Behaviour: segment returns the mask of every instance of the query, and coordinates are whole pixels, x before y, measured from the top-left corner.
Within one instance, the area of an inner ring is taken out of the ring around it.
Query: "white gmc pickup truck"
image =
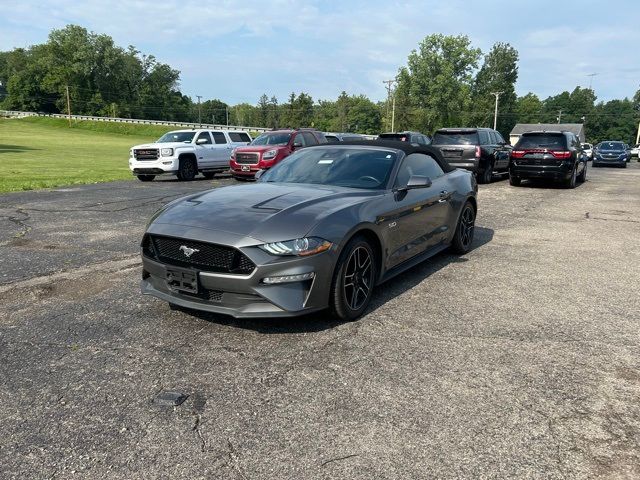
[[[174,174],[181,180],[191,180],[200,172],[207,178],[212,178],[216,173],[229,170],[229,160],[232,152],[236,147],[248,145],[252,140],[248,133],[240,131],[231,131],[195,129],[171,131],[167,133],[154,143],[133,146],[130,151],[129,167],[133,174],[141,181],[152,181],[157,175],[168,174]]]

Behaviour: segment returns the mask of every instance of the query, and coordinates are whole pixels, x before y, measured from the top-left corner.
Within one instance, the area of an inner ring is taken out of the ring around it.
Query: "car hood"
[[[253,184],[224,187],[197,194],[171,204],[153,220],[152,225],[164,224],[227,232],[235,235],[250,237],[260,242],[281,241],[303,237],[320,221],[335,212],[384,193],[380,191],[314,185],[257,183]]]
[[[236,152],[259,152],[261,153],[266,151],[275,149],[277,150],[281,149],[285,149],[288,147],[285,145],[256,145],[254,146],[250,145],[245,146],[236,148]]]

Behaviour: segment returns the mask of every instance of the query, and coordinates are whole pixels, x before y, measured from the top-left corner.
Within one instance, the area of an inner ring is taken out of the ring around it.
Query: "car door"
[[[501,134],[497,131],[493,131],[496,138],[496,164],[497,168],[502,169],[507,169],[509,165],[511,148],[505,141]]]
[[[394,182],[394,201],[391,209],[382,216],[383,220],[387,227],[387,242],[389,249],[386,268],[392,268],[436,245],[443,242],[448,236],[448,219],[450,211],[450,201],[452,194],[449,190],[447,176],[435,160],[429,155],[418,153],[413,153],[404,158]],[[405,186],[412,175],[420,175],[429,177],[432,182],[430,186],[408,190],[398,190]]]
[[[198,164],[198,169],[206,168],[210,168],[213,162],[214,153],[213,146],[210,133],[207,131],[202,131],[196,136],[195,143],[195,147]]]
[[[221,131],[213,131],[211,133],[214,142],[213,149],[213,153],[212,166],[219,168],[223,168],[228,167],[232,149],[233,149],[233,145],[229,141],[229,139],[225,133]]]

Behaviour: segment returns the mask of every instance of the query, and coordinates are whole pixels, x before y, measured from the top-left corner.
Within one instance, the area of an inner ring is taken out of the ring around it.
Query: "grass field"
[[[83,184],[133,178],[128,169],[128,157],[130,147],[136,144],[148,142],[156,139],[171,128],[167,127],[82,121],[75,122],[70,129],[66,120],[47,118],[27,118],[23,119],[0,119],[0,192],[27,190],[76,184]]]

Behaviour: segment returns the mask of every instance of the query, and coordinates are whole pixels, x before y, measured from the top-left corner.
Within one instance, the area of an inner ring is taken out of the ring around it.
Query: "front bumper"
[[[558,165],[519,165],[513,162],[509,168],[510,176],[522,179],[533,179],[537,178],[542,179],[546,179],[559,181],[564,180],[569,180],[573,173],[573,166],[572,162],[563,162]]]
[[[129,168],[133,175],[142,174],[152,174],[156,175],[167,174],[173,174],[177,172],[179,168],[179,160],[176,158],[166,157],[162,157],[157,160],[144,161],[140,161],[130,158],[129,161]]]
[[[337,260],[335,247],[325,252],[309,257],[280,257],[271,255],[255,247],[240,247],[239,249],[255,263],[256,267],[250,275],[241,275],[209,272],[191,269],[197,276],[198,294],[188,293],[170,288],[167,281],[167,269],[177,268],[142,255],[143,275],[141,286],[142,293],[188,308],[230,315],[239,318],[264,317],[285,317],[298,316],[323,309],[327,307],[334,266]],[[314,279],[293,282],[267,285],[261,281],[266,277],[271,277],[306,274],[314,272]]]
[[[242,177],[253,178],[258,171],[263,168],[259,164],[239,164],[233,161],[230,161],[230,170],[233,175]]]
[[[593,157],[593,166],[607,165],[616,166],[624,166],[627,162],[627,157],[621,158],[613,158],[613,159],[598,157]]]

